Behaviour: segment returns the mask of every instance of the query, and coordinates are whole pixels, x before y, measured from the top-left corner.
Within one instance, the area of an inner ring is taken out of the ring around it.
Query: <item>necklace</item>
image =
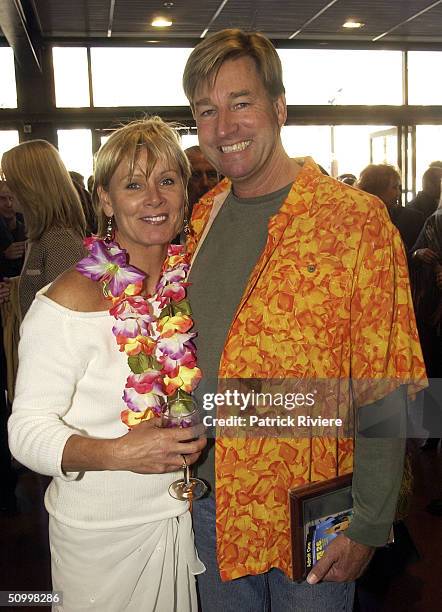
[[[182,245],[170,245],[154,295],[142,295],[146,274],[127,263],[127,252],[115,242],[103,240],[94,236],[83,241],[90,254],[75,265],[78,272],[91,279],[102,283],[104,296],[112,303],[108,313],[116,320],[112,329],[120,351],[127,353],[130,372],[122,395],[127,408],[121,412],[121,420],[130,428],[144,421],[167,412],[167,404],[173,402],[176,410],[181,403],[185,412],[187,402],[191,401],[190,395],[199,383],[202,374],[196,364],[196,348],[192,339],[196,334],[189,331],[193,326],[189,304],[186,298],[187,276],[189,269],[189,258]]]

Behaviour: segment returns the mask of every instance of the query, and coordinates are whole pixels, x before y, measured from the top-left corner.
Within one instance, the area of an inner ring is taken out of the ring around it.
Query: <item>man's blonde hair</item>
[[[146,176],[150,175],[158,161],[165,161],[177,168],[181,177],[185,195],[187,190],[187,184],[191,173],[190,164],[181,146],[179,137],[176,130],[165,122],[159,117],[154,117],[134,121],[116,130],[102,146],[96,156],[95,162],[94,183],[92,194],[92,199],[97,212],[98,224],[98,234],[104,237],[106,230],[107,218],[101,208],[99,197],[99,188],[109,191],[109,185],[112,177],[122,161],[127,160],[129,168],[129,175],[133,175],[138,157],[144,148],[147,152],[147,161]],[[184,205],[187,206],[186,195]]]
[[[257,72],[271,100],[274,100],[286,92],[283,83],[281,61],[273,45],[268,38],[260,33],[253,32],[249,33],[238,29],[224,29],[210,36],[197,45],[188,58],[183,77],[183,88],[191,106],[194,111],[196,90],[202,84],[207,83],[212,87],[220,68],[225,61],[245,57],[249,57],[254,60]]]
[[[38,239],[49,229],[54,227],[72,229],[81,236],[85,236],[86,222],[78,194],[56,148],[48,142],[43,140],[34,140],[21,143],[3,154],[1,161],[2,171],[10,189],[18,201],[23,210],[28,238],[32,240]]]

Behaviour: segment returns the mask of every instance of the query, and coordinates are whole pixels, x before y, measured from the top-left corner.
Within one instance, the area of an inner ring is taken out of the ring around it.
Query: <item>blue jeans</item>
[[[227,582],[221,581],[217,564],[216,552],[215,501],[212,495],[194,502],[192,512],[196,546],[200,558],[206,567],[206,572],[197,576],[197,582],[202,612],[336,612],[352,612],[354,596],[354,583],[323,582],[313,586],[305,582],[299,583],[291,581],[283,572],[275,568],[263,574],[243,577]]]

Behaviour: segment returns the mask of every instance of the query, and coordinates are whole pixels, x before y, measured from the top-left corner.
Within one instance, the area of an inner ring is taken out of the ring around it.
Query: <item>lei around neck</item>
[[[160,416],[167,411],[167,403],[173,400],[186,401],[199,382],[202,374],[196,364],[196,348],[192,339],[196,334],[189,331],[193,326],[190,308],[186,296],[186,280],[189,269],[189,258],[182,245],[170,245],[154,295],[143,296],[142,292],[146,275],[127,263],[127,252],[115,242],[108,242],[93,236],[83,241],[90,254],[75,265],[78,272],[91,279],[102,283],[104,296],[112,303],[108,313],[116,320],[112,329],[120,351],[127,354],[130,373],[127,379],[123,395],[127,408],[121,412],[121,419],[130,428],[155,416]]]

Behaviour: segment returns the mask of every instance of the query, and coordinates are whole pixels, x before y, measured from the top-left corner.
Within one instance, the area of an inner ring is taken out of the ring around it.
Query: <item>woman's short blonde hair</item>
[[[213,85],[219,70],[225,61],[246,57],[252,58],[256,64],[256,69],[271,100],[275,100],[286,91],[284,87],[281,62],[277,52],[270,40],[259,32],[245,32],[239,29],[225,29],[206,38],[195,47],[188,59],[183,76],[183,88],[193,110],[194,109],[196,90],[202,84],[207,83]]]
[[[121,162],[127,159],[130,176],[134,173],[137,160],[142,150],[147,150],[147,159],[146,176],[150,175],[158,161],[166,161],[176,167],[182,179],[184,194],[187,194],[187,184],[191,173],[190,164],[181,146],[177,131],[157,116],[134,121],[114,131],[98,152],[95,160],[94,183],[92,194],[92,199],[97,213],[98,223],[98,234],[104,237],[106,230],[107,218],[101,208],[99,194],[100,188],[108,192],[111,179]],[[183,206],[187,206],[187,195]]]
[[[71,229],[77,232],[81,236],[85,236],[86,222],[78,194],[56,148],[48,142],[43,140],[34,140],[21,143],[3,154],[1,161],[2,172],[10,189],[21,205],[25,220],[28,238],[32,240],[38,239],[49,229],[55,227]]]

